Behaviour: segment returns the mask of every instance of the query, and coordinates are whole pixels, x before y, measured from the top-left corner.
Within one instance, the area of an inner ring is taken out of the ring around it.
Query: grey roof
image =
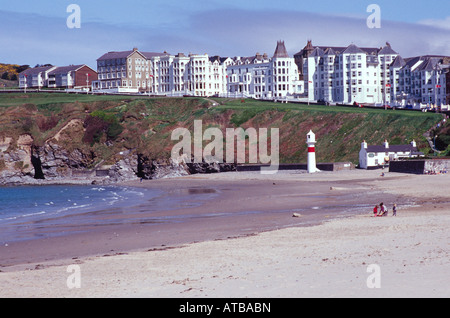
[[[414,147],[410,144],[405,144],[403,145],[391,145],[387,148],[386,149],[384,145],[368,145],[367,148],[367,152],[372,152],[376,153],[385,152],[418,152],[417,147]]]
[[[440,58],[436,58],[430,57],[432,58],[426,58],[424,62],[424,63],[421,64],[418,69],[419,70],[431,71],[435,69],[436,65],[440,62]]]
[[[351,44],[341,53],[346,54],[350,54],[367,53],[355,45],[353,44]]]
[[[68,72],[75,71],[84,66],[85,65],[71,65],[69,66],[57,67],[53,70],[49,72],[49,75],[65,73],[67,74]]]
[[[119,52],[113,51],[106,53],[99,58],[98,57],[97,61],[101,60],[105,60],[122,58],[126,58],[134,52],[134,50],[130,50],[126,51],[121,51]]]
[[[423,61],[423,57],[419,56],[416,57],[406,58],[404,67],[412,68],[417,62],[422,61]]]
[[[337,55],[341,54],[350,47],[345,47],[325,46],[313,46],[309,40],[307,46],[303,49],[295,54],[296,55],[302,55],[305,49],[306,50],[310,50],[313,48],[319,48],[325,51],[328,49],[332,49],[335,53]],[[356,48],[368,54],[369,55],[377,55],[380,50],[380,48],[374,47],[358,47],[354,45]],[[330,55],[332,54],[327,53]]]
[[[106,53],[99,58],[98,57],[97,61],[102,60],[116,59],[127,58],[135,51],[142,55],[146,58],[149,59],[156,56],[165,56],[170,55],[166,52],[162,53],[152,52],[142,52],[138,50],[134,49],[133,50],[123,51],[118,51],[120,52],[113,51]]]
[[[387,41],[386,46],[385,46],[377,53],[380,54],[399,54],[393,50],[388,42]]]
[[[235,57],[234,60],[237,61],[239,60],[242,64],[253,64],[257,62],[258,61],[260,61],[264,62],[264,60],[268,60],[268,57],[266,53],[265,52],[264,55],[258,54],[254,56],[244,57]],[[228,58],[223,58],[223,60],[222,62],[226,60]]]
[[[406,62],[405,66],[407,66],[411,68],[417,63],[422,60],[424,62],[418,66],[417,70],[422,70],[424,69],[429,70],[438,63],[444,62],[442,61],[449,58],[445,56],[435,55],[424,55],[422,56],[418,56],[407,58],[405,58],[405,62]]]
[[[170,55],[166,52],[162,53],[154,52],[144,52],[138,51],[148,59],[151,59],[152,57],[161,56],[166,56]]]
[[[212,62],[212,63],[216,61],[220,63],[221,64],[229,57],[221,57],[217,55],[215,56],[213,56],[209,57],[210,62]]]
[[[333,48],[327,48],[324,52],[325,55],[337,55]]]
[[[317,47],[311,52],[310,57],[322,57],[324,55],[324,51],[319,47]]]
[[[30,68],[20,73],[19,75],[34,75],[38,74],[42,72],[48,71],[50,69],[54,67],[55,66],[43,66],[45,67],[40,67]]]
[[[277,41],[277,46],[273,56],[273,58],[289,58],[289,56],[286,49],[284,42],[285,41]]]
[[[394,60],[392,64],[391,65],[392,67],[397,68],[402,68],[405,64],[406,66],[406,63],[403,58],[399,55],[394,59]]]

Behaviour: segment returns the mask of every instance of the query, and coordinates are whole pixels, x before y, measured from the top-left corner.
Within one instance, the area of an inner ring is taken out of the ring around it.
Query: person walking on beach
[[[396,216],[397,208],[396,204],[394,204],[393,207],[393,216]]]

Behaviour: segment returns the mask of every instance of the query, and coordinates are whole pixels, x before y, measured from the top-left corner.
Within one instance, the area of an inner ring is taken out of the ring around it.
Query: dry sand
[[[190,176],[181,180],[226,180],[238,183],[247,180],[338,181],[351,184],[356,179],[359,186],[412,198],[416,205],[398,211],[398,217],[373,218],[370,213],[349,218],[332,220],[316,226],[287,228],[236,238],[201,242],[159,250],[144,250],[109,256],[94,256],[65,260],[55,260],[37,263],[33,270],[18,268],[0,273],[0,297],[256,297],[450,297],[449,255],[450,197],[449,193],[450,175],[413,175],[388,173],[385,177],[379,177],[380,172],[355,170],[348,172],[320,173],[312,175],[285,172],[270,176],[266,176],[255,173],[233,173]],[[81,282],[80,288],[68,288],[69,283]],[[68,272],[68,264],[77,265],[74,272]],[[346,191],[345,187],[331,189],[335,191]],[[71,280],[79,272],[80,281]],[[371,288],[375,282],[381,285]]]

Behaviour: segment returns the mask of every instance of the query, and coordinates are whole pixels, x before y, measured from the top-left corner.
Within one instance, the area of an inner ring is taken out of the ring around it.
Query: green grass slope
[[[171,133],[175,128],[184,127],[193,132],[194,120],[202,120],[203,128],[216,127],[221,129],[225,137],[225,128],[278,128],[280,137],[280,163],[295,163],[306,162],[306,135],[311,129],[317,135],[316,153],[318,162],[327,162],[350,161],[357,164],[360,145],[364,139],[369,144],[380,144],[386,139],[392,144],[410,143],[414,138],[423,152],[428,153],[429,149],[423,134],[443,118],[440,114],[395,110],[373,109],[312,105],[285,104],[247,100],[189,98],[160,98],[63,94],[29,93],[31,94],[0,94],[0,138],[6,136],[17,138],[20,134],[27,133],[32,135],[37,145],[41,145],[50,140],[59,133],[58,143],[70,151],[76,149],[90,156],[92,166],[100,162],[113,163],[120,159],[119,153],[125,150],[131,150],[154,159],[168,159],[172,148],[178,141],[171,141]],[[80,124],[67,128],[67,124],[74,120]],[[204,145],[210,142],[205,140]]]

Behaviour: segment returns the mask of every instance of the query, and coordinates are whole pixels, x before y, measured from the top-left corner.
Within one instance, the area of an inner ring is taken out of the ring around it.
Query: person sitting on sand
[[[377,216],[386,216],[387,214],[387,210],[383,203],[384,202],[380,203],[380,214]]]

